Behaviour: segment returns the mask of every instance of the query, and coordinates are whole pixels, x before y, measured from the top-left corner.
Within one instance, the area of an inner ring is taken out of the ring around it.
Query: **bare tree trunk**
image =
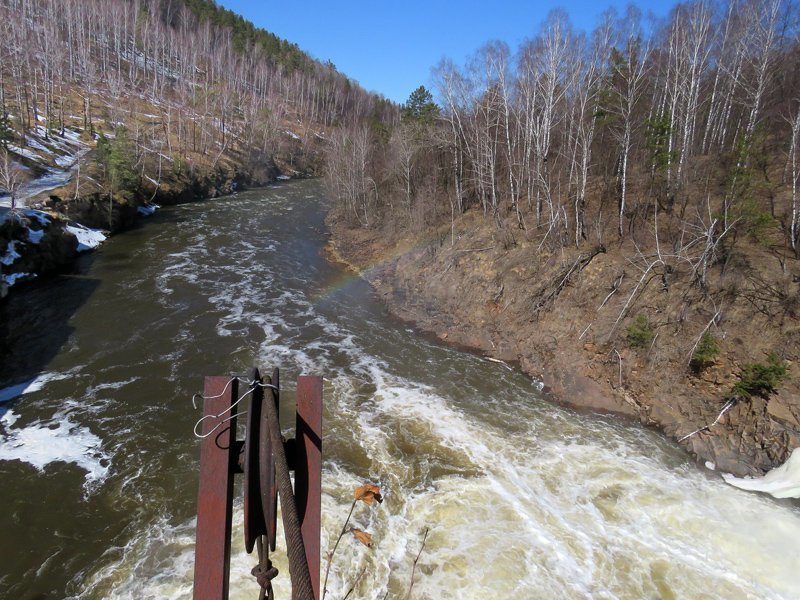
[[[789,156],[789,162],[791,173],[791,219],[789,231],[790,244],[796,256],[800,255],[800,210],[798,203],[798,184],[800,180],[800,169],[798,165],[798,144],[800,144],[800,103],[798,103],[794,120],[792,121],[791,136]]]

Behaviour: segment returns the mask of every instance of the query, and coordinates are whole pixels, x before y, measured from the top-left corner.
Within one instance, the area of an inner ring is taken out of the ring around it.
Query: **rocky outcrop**
[[[60,269],[73,262],[78,253],[78,242],[75,236],[66,229],[66,222],[40,211],[24,209],[9,213],[0,225],[0,271],[7,295],[10,287],[19,282],[30,280],[40,275],[51,273]]]

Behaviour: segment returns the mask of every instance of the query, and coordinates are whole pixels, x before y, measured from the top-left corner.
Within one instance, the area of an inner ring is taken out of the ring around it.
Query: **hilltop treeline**
[[[477,207],[504,228],[506,214],[513,213],[513,226],[554,246],[595,244],[637,233],[654,241],[653,227],[660,215],[675,215],[678,220],[661,222],[663,241],[682,246],[701,277],[722,238],[748,232],[758,236],[780,233],[796,252],[800,243],[797,196],[800,124],[800,53],[797,4],[783,0],[695,1],[678,4],[663,22],[648,22],[634,6],[621,15],[610,9],[592,33],[576,32],[565,13],[556,10],[514,53],[504,42],[491,42],[479,49],[463,67],[444,59],[433,72],[441,111],[439,120],[422,126],[412,116],[389,135],[377,135],[365,127],[350,132],[333,153],[349,148],[353,169],[335,168],[331,183],[353,218],[365,224],[387,219],[416,226]],[[340,185],[345,172],[349,185]]]

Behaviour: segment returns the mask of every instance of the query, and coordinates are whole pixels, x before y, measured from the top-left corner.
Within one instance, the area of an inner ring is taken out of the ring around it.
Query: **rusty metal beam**
[[[234,416],[201,441],[200,476],[198,498],[193,599],[198,600],[227,600],[229,589],[231,528],[233,497],[234,465],[238,458],[238,446],[235,442],[236,420]],[[205,377],[204,396],[204,417],[223,413],[227,418],[234,400],[238,395],[238,382],[228,377]],[[219,424],[219,419],[209,418],[204,420],[202,434],[206,434]]]
[[[276,551],[277,529],[277,514],[278,492],[277,488],[274,458],[271,449],[270,431],[266,419],[266,410],[264,409],[260,434],[262,453],[261,457],[262,477],[262,504],[265,510],[265,518],[267,530],[267,540],[270,551]],[[272,371],[272,376],[267,378],[267,382],[273,386],[266,395],[264,402],[273,402],[276,414],[280,415],[280,370],[276,367]],[[275,440],[275,443],[280,443],[280,440]]]
[[[321,376],[300,376],[297,381],[296,434],[295,489],[295,499],[315,598],[320,599],[320,540],[321,518],[322,406],[323,381]]]

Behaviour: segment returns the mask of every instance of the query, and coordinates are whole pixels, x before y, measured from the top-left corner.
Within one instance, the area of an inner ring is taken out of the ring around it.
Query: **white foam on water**
[[[38,421],[21,428],[15,426],[20,416],[9,410],[0,419],[2,430],[0,434],[0,460],[12,461],[18,460],[29,464],[42,472],[48,465],[59,462],[72,463],[86,471],[84,487],[87,492],[94,490],[105,478],[109,472],[110,457],[102,450],[102,440],[87,428],[73,423],[68,416],[58,415],[48,422]]]
[[[0,389],[0,402],[5,402],[20,396],[38,391],[44,388],[46,384],[52,381],[57,381],[70,378],[74,376],[78,369],[72,369],[64,373],[56,372],[45,372],[30,380],[15,385]]]
[[[105,420],[107,407],[115,402],[115,392],[131,384],[141,380],[141,377],[136,376],[120,381],[111,381],[88,386],[82,391],[78,391],[75,396],[61,399],[60,405],[63,412],[79,414],[85,417],[89,415],[96,423]],[[116,433],[117,438],[121,435],[121,431],[117,428]],[[119,427],[117,422],[114,427]]]
[[[86,391],[87,395],[92,395],[98,392],[109,390],[117,390],[122,388],[141,379],[139,376],[134,376],[121,381],[103,383],[91,386]]]
[[[765,492],[777,498],[800,498],[800,448],[795,448],[790,456],[784,464],[772,470],[762,477],[758,478],[741,478],[725,473],[721,474],[725,481],[731,485],[745,490]]]
[[[172,260],[156,276],[156,284],[162,295],[170,295],[174,292],[173,281],[195,284],[198,280],[197,271],[197,258],[192,251],[185,251],[183,252],[175,253],[169,256]],[[159,301],[163,302],[159,297]]]
[[[192,597],[194,565],[195,519],[175,525],[165,515],[145,527],[123,547],[109,550],[100,562],[106,564],[90,576],[77,598],[102,598],[110,600],[118,599],[143,598],[175,599]],[[257,597],[259,588],[250,571],[257,562],[257,554],[248,555],[245,551],[242,530],[234,528],[231,553],[230,599],[235,600]],[[276,598],[288,598],[292,595],[288,581],[288,565],[283,552],[272,555],[273,562],[281,574],[273,583]],[[239,501],[234,509],[233,523],[243,523],[243,506]],[[282,524],[278,519],[278,539],[283,540]]]
[[[670,591],[680,597],[700,589],[713,590],[708,597],[728,598],[741,594],[762,598],[800,596],[796,556],[779,548],[795,547],[800,536],[800,516],[796,510],[753,501],[692,469],[671,471],[622,440],[610,444],[551,442],[539,449],[529,440],[508,440],[502,433],[474,425],[425,388],[393,387],[382,382],[377,393],[378,411],[360,414],[358,439],[365,440],[368,454],[389,473],[404,473],[403,457],[392,450],[392,441],[404,427],[430,433],[431,439],[419,441],[422,453],[427,442],[458,453],[451,460],[471,463],[483,474],[474,478],[448,477],[432,482],[433,489],[412,489],[402,510],[408,521],[386,521],[387,528],[380,537],[407,539],[409,530],[420,532],[426,525],[434,530],[422,562],[430,572],[414,587],[422,597],[478,597],[487,593],[501,597],[598,597],[653,597]],[[402,476],[394,493],[405,493]],[[388,414],[393,422],[376,426]]]

